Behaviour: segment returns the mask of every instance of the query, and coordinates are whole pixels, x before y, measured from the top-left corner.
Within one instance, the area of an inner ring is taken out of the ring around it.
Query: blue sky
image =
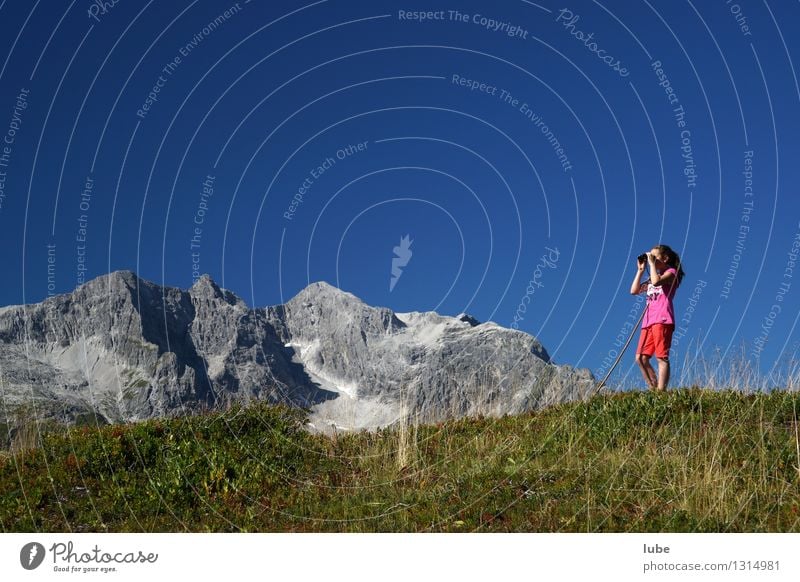
[[[660,242],[672,246],[683,258],[686,277],[674,300],[678,326],[672,360],[680,365],[687,353],[744,353],[766,376],[799,348],[800,269],[793,263],[800,239],[800,203],[797,196],[800,91],[793,63],[800,55],[790,23],[799,21],[800,5],[781,2],[463,2],[127,2],[123,3],[0,1],[0,133],[11,141],[0,145],[0,234],[4,271],[0,305],[36,302],[112,270],[130,269],[155,282],[187,288],[203,272],[256,306],[285,302],[311,281],[326,280],[374,305],[455,315],[462,311],[537,335],[556,360],[603,373],[639,315],[637,300],[628,294],[636,256]],[[631,377],[634,342],[615,377]]]

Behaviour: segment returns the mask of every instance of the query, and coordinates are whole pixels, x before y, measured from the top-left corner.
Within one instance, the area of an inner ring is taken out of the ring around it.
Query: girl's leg
[[[659,373],[657,391],[666,391],[670,376],[670,371],[669,354],[674,327],[674,325],[657,325],[656,348],[655,352],[658,362]],[[662,357],[657,355],[662,353]]]
[[[670,373],[670,365],[668,359],[661,358],[657,358],[659,368],[657,390],[660,391],[665,391],[669,381]]]
[[[650,364],[650,356],[643,354],[637,354],[636,360],[641,370],[645,380],[650,388],[653,389],[657,387],[658,381],[655,371]]]

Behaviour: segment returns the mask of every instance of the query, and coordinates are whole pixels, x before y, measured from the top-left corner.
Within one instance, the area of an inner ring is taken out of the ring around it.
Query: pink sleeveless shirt
[[[643,318],[642,325],[642,330],[654,324],[659,323],[667,325],[674,325],[673,299],[677,286],[677,272],[675,268],[670,267],[664,273],[671,271],[675,274],[673,279],[668,283],[657,286],[647,282],[647,309]]]

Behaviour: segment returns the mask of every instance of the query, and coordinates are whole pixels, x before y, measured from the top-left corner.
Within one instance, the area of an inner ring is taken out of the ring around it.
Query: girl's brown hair
[[[686,273],[683,271],[681,261],[679,255],[667,245],[660,244],[653,247],[653,248],[657,249],[668,257],[666,262],[668,266],[676,269],[677,273],[676,281],[678,286],[679,286]]]

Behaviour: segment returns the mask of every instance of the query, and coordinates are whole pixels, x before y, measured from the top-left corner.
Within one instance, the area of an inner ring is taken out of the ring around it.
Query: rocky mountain
[[[110,422],[126,422],[158,416],[174,416],[259,399],[309,408],[311,430],[348,430],[386,426],[403,418],[426,423],[468,415],[495,416],[520,412],[585,396],[595,383],[590,371],[554,364],[544,347],[531,335],[490,322],[480,323],[467,313],[452,318],[432,312],[395,313],[389,308],[369,306],[353,295],[321,281],[312,283],[285,304],[254,309],[204,275],[188,290],[162,286],[143,280],[130,271],[117,271],[85,283],[72,293],[51,297],[38,304],[0,308],[0,397],[7,412],[26,405],[36,416],[72,421],[93,413]]]

